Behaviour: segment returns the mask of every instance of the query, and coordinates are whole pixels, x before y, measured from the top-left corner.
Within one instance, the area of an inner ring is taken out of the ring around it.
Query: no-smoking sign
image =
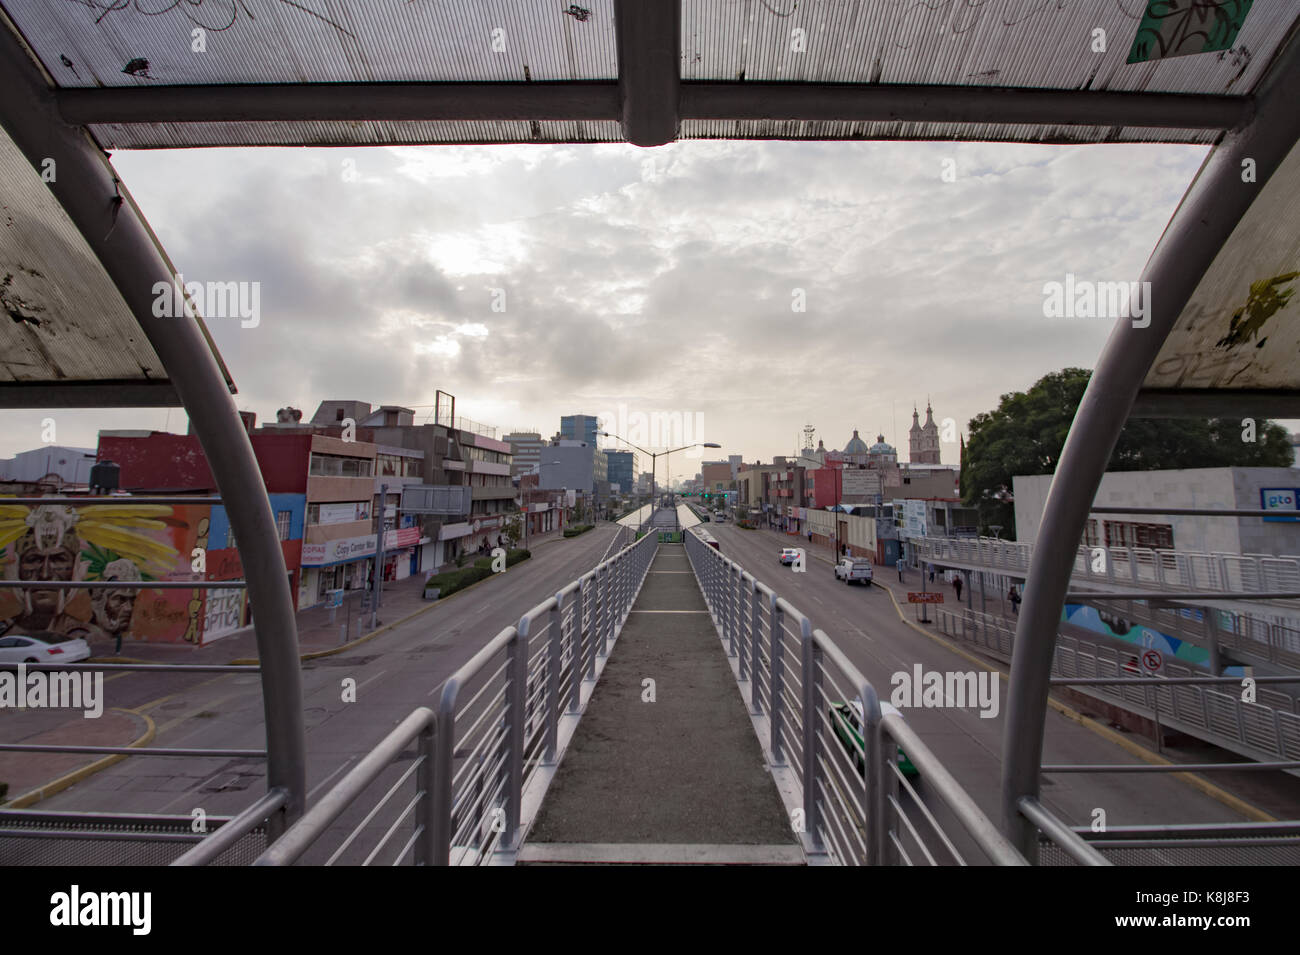
[[[1161,671],[1163,664],[1163,658],[1161,653],[1154,649],[1147,649],[1142,655],[1142,665],[1145,670],[1152,673],[1157,673]]]

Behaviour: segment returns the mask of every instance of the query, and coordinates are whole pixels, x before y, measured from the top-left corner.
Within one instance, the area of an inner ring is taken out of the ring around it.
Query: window
[[[309,473],[316,476],[368,477],[373,475],[373,466],[374,462],[370,459],[325,454],[313,453],[310,460]]]
[[[276,515],[276,520],[278,537],[280,541],[289,540],[292,513],[288,510],[279,510]]]
[[[336,410],[336,422],[342,422],[345,416],[344,409],[340,408]]]
[[[1093,519],[1086,524],[1084,536],[1084,545],[1091,547],[1100,546],[1132,548],[1174,549],[1172,525],[1118,521],[1103,521],[1100,534],[1097,521]]]

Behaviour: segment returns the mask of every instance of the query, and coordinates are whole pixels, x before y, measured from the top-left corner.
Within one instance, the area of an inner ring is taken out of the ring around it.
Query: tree
[[[510,547],[514,548],[520,539],[522,534],[522,522],[519,515],[515,514],[508,518],[505,522],[503,528],[503,536],[507,541]]]
[[[962,463],[961,490],[965,505],[978,507],[982,529],[1001,524],[1004,537],[1015,539],[1014,510],[1011,498],[1013,476],[1054,473],[1071,423],[1092,373],[1088,369],[1070,368],[1045,375],[1026,392],[1003,394],[997,409],[972,418]],[[1238,466],[1290,466],[1293,458],[1287,429],[1262,418],[1254,423],[1253,441],[1247,440],[1248,426],[1240,419],[1160,419],[1138,418],[1129,420],[1120,435],[1106,470],[1116,471],[1175,469]]]

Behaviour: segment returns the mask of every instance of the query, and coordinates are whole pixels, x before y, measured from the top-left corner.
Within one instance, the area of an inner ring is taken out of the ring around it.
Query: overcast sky
[[[291,404],[309,416],[324,398],[400,404],[428,415],[438,388],[456,395],[458,413],[500,429],[557,432],[561,414],[613,412],[635,427],[635,414],[679,413],[704,426],[664,440],[713,441],[751,461],[794,452],[805,423],[831,448],[842,448],[856,427],[870,444],[879,431],[905,455],[912,405],[931,399],[937,420],[954,418],[963,434],[970,418],[1054,369],[1094,365],[1111,322],[1043,317],[1043,285],[1068,273],[1098,281],[1135,280],[1207,150],[1183,146],[1044,146],[932,143],[688,142],[647,150],[627,145],[155,151],[117,153],[114,163],[186,280],[261,283],[261,323],[246,329],[234,318],[208,322],[239,389],[236,405],[273,421],[276,409]],[[94,447],[99,427],[186,430],[185,413],[174,411],[59,412],[57,443]],[[4,412],[0,457],[40,445],[42,413]],[[700,460],[674,455],[673,475],[693,476]],[[942,446],[944,462],[957,461],[956,443]],[[955,181],[943,181],[947,159],[955,162]]]

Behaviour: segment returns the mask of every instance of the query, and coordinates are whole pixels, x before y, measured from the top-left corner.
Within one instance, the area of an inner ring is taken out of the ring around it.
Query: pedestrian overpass
[[[947,816],[915,834],[910,861],[949,843],[999,863],[1104,857],[1039,802],[1043,729],[1059,616],[1087,513],[1118,432],[1129,415],[1236,414],[1300,417],[1287,285],[1300,270],[1300,118],[1293,105],[1300,82],[1299,10],[1288,0],[1201,4],[1214,26],[1201,31],[1157,2],[1083,8],[870,3],[787,8],[719,0],[600,0],[560,7],[518,0],[487,6],[378,3],[326,15],[289,3],[255,18],[242,3],[216,22],[193,4],[147,14],[136,6],[0,1],[0,193],[8,227],[0,232],[7,322],[0,325],[0,407],[32,409],[183,406],[206,452],[237,538],[255,618],[267,735],[265,750],[240,755],[267,761],[267,792],[180,858],[185,862],[353,860],[361,835],[318,858],[325,834],[362,810],[360,834],[383,816],[378,804],[358,811],[360,792],[399,762],[410,763],[389,788],[417,825],[384,832],[410,862],[490,862],[515,852],[568,744],[660,545],[644,539],[582,576],[485,644],[470,666],[443,687],[437,706],[413,712],[339,783],[308,806],[303,709],[293,607],[273,514],[232,396],[235,387],[198,314],[155,315],[155,287],[176,288],[176,271],[110,162],[109,150],[216,146],[626,142],[647,148],[681,139],[936,140],[1053,143],[1196,143],[1212,148],[1140,276],[1152,288],[1150,321],[1116,323],[1080,405],[1051,489],[1016,633],[1003,757],[1001,818],[973,812],[955,781],[902,722],[879,712],[876,697],[808,616],[740,568],[685,538],[684,549],[749,703],[783,800],[799,799],[805,858],[869,864],[904,860],[904,830],[916,825],[889,751],[900,746],[939,789]],[[0,839],[140,839],[182,845],[187,819],[0,811]],[[820,706],[829,692],[859,702],[864,711],[862,773],[835,763]],[[1181,839],[1195,845],[1294,837],[1295,825],[1281,833],[1224,828],[1126,834],[1126,846]],[[210,53],[190,56],[191,35],[207,31]],[[75,751],[123,756],[109,747],[80,746]]]

